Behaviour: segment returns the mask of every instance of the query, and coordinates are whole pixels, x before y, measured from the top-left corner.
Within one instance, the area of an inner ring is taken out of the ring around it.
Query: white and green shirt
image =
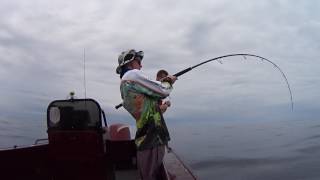
[[[161,145],[165,145],[170,139],[169,133],[165,122],[159,108],[159,100],[166,98],[172,90],[172,86],[170,85],[166,87],[159,82],[151,80],[146,76],[141,71],[137,69],[133,69],[128,71],[123,75],[120,87],[121,95],[123,102],[124,107],[136,120],[137,131],[136,133],[135,142],[138,150],[142,150],[152,148]]]

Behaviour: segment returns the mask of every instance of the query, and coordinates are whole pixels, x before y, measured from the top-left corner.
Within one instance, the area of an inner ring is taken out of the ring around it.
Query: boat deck
[[[139,180],[140,178],[138,171],[135,169],[131,169],[133,170],[116,170],[115,175],[116,178],[114,179],[119,180]]]

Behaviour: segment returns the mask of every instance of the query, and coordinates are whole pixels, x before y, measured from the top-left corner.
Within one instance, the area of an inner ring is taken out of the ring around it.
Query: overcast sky
[[[295,110],[291,111],[289,91],[280,72],[270,64],[253,58],[245,59],[241,57],[223,59],[222,64],[215,62],[202,66],[180,77],[171,95],[172,107],[165,115],[174,122],[185,120],[213,120],[217,121],[238,120],[317,119],[320,102],[319,54],[320,38],[320,1],[276,0],[232,0],[219,0],[171,1],[167,0],[151,1],[144,0],[136,1],[102,1],[94,0],[86,1],[72,0],[66,1],[20,0],[0,0],[0,7],[0,118],[1,122],[31,120],[44,121],[47,105],[54,99],[65,99],[70,91],[75,91],[77,97],[84,98],[84,48],[86,60],[86,96],[96,99],[107,113],[110,120],[115,121],[131,118],[125,110],[115,110],[114,106],[121,101],[119,90],[119,77],[115,72],[118,56],[121,51],[133,48],[144,51],[143,70],[153,79],[158,69],[166,69],[173,74],[185,68],[214,57],[234,53],[250,53],[262,56],[271,60],[282,68],[287,77],[292,89]]]

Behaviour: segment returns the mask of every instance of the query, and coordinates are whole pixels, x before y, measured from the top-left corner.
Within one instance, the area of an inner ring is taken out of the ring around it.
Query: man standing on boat
[[[132,49],[123,52],[119,55],[118,60],[119,65],[116,70],[117,74],[120,74],[121,81],[120,90],[124,108],[135,118],[136,122],[137,130],[135,138],[135,143],[137,147],[137,160],[138,166],[142,180],[156,180],[160,175],[160,167],[162,163],[165,152],[165,147],[170,139],[168,130],[159,107],[159,100],[167,97],[172,89],[172,84],[178,79],[174,76],[168,75],[167,79],[170,83],[166,86],[162,85],[160,82],[151,80],[140,70],[142,67],[141,63],[144,55],[142,51],[136,51]]]

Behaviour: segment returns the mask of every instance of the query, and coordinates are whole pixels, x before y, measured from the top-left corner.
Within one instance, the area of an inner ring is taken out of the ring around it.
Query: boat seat
[[[106,155],[106,144],[103,138],[102,117],[102,111],[99,104],[94,99],[73,99],[69,100],[57,100],[49,104],[47,112],[47,116],[49,148],[49,156],[51,164],[52,174],[55,179],[78,179],[76,180],[93,179],[100,180],[113,179],[114,173],[112,163]]]

